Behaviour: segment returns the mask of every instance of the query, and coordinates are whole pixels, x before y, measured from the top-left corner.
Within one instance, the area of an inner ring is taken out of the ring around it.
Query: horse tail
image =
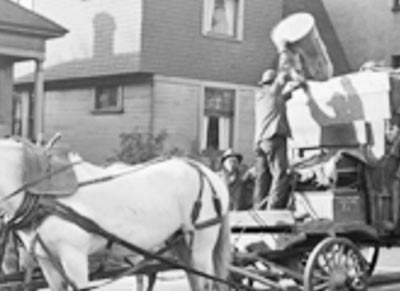
[[[227,279],[229,274],[229,266],[231,262],[231,254],[230,235],[230,231],[229,214],[228,212],[223,215],[218,236],[214,249],[213,254],[213,259],[215,274],[218,278]],[[220,288],[220,290],[227,289],[225,288]]]

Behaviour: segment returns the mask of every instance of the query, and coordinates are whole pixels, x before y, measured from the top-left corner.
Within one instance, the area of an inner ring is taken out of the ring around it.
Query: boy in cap
[[[223,179],[228,187],[230,195],[231,200],[231,204],[230,206],[231,210],[242,210],[251,208],[252,200],[251,198],[252,194],[252,189],[250,188],[252,183],[251,176],[247,170],[247,167],[242,164],[243,156],[239,153],[234,152],[232,149],[227,149],[223,154],[221,158],[221,169],[220,174]]]

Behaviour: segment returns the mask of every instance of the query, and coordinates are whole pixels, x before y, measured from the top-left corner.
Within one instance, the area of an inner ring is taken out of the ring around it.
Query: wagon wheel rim
[[[363,291],[367,289],[367,280],[369,276],[370,265],[358,249],[357,246],[347,239],[343,238],[327,238],[318,244],[311,253],[306,265],[304,276],[304,291]]]

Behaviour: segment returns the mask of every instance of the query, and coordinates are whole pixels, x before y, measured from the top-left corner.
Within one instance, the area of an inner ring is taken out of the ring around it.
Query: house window
[[[99,86],[95,88],[95,92],[94,113],[123,113],[123,96],[122,87],[118,86]]]
[[[393,55],[392,58],[392,67],[395,68],[399,68],[400,66],[400,55]]]
[[[204,108],[203,123],[202,150],[224,150],[232,146],[233,136],[233,122],[234,112],[235,90],[230,89],[226,89],[206,87],[204,93]]]
[[[238,39],[242,39],[243,11],[243,0],[203,0],[203,34],[208,36],[226,38]]]

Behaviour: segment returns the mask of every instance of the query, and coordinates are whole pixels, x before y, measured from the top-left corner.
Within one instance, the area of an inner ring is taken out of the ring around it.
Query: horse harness
[[[173,268],[182,269],[187,272],[207,278],[216,281],[233,286],[231,282],[205,273],[184,265],[174,260],[163,257],[161,254],[169,249],[169,245],[155,253],[146,250],[128,242],[109,232],[104,229],[92,220],[80,214],[70,207],[57,201],[56,197],[49,195],[39,195],[33,194],[26,190],[26,184],[6,197],[8,198],[12,197],[21,192],[25,191],[25,195],[21,204],[12,218],[0,230],[0,263],[3,259],[6,245],[10,232],[29,229],[37,229],[45,219],[51,215],[55,215],[65,220],[75,224],[89,232],[96,234],[104,238],[108,239],[107,247],[111,248],[112,243],[116,243],[148,259],[156,260]],[[199,179],[199,191],[191,213],[191,220],[194,229],[187,231],[192,242],[194,230],[200,230],[221,223],[222,219],[222,209],[221,202],[209,178],[196,162],[186,159],[183,160],[198,173]],[[68,278],[60,264],[47,247],[37,232],[32,242],[30,248],[30,252],[34,254],[34,250],[36,243],[40,244],[55,268],[63,278],[67,285],[69,285],[75,290],[83,290],[77,288],[73,282]],[[205,185],[206,181],[211,189],[214,208],[216,213],[216,217],[200,222],[198,222],[199,217],[202,206],[202,198]],[[142,169],[146,166],[160,162],[160,159],[143,164],[141,168],[117,174],[82,182],[78,184],[79,187],[106,182]],[[47,173],[46,177],[59,174],[62,170],[55,173]],[[132,268],[131,273],[140,267],[140,263]],[[98,287],[85,288],[84,290],[91,290]],[[182,236],[186,234],[182,231],[177,235]],[[71,168],[77,163],[69,165]],[[35,181],[29,184],[41,182]],[[168,159],[164,158],[161,161]]]

